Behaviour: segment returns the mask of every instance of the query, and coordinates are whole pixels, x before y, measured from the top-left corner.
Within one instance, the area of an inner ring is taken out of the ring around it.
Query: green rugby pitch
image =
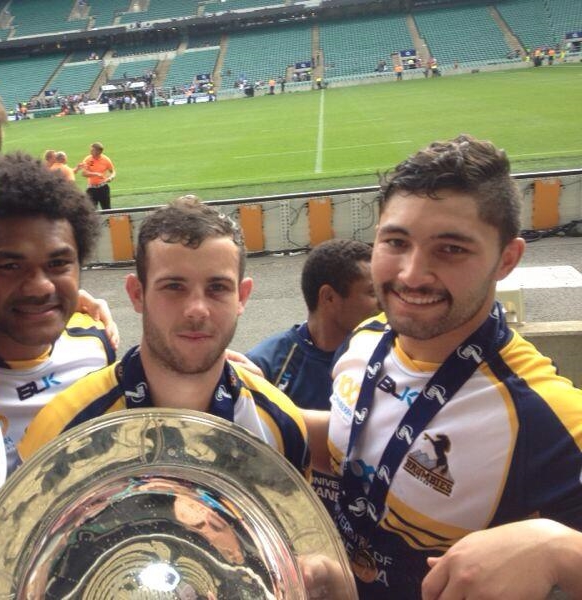
[[[582,149],[580,103],[582,95],[582,63],[464,75],[357,86],[244,98],[237,100],[91,115],[23,121],[7,125],[4,148],[7,153],[19,149],[40,157],[48,147],[67,152],[71,166],[87,155],[90,142],[102,141],[119,174],[112,187],[113,206],[126,207],[158,204],[184,193],[195,193],[207,200],[377,184],[376,172],[387,170],[407,156],[432,141],[466,133],[490,140],[507,151],[514,172],[582,167]]]

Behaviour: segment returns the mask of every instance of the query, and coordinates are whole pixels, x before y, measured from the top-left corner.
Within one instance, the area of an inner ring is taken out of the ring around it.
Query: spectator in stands
[[[67,165],[67,157],[66,153],[62,151],[55,152],[55,161],[50,168],[54,171],[60,173],[69,181],[75,182],[75,173],[74,169]]]
[[[76,172],[80,170],[82,175],[87,178],[88,182],[87,193],[96,208],[100,206],[102,210],[111,209],[110,187],[109,184],[116,176],[116,170],[110,158],[103,153],[104,147],[100,142],[94,142],[90,148],[90,155],[86,156],[82,162],[78,164],[74,170]]]

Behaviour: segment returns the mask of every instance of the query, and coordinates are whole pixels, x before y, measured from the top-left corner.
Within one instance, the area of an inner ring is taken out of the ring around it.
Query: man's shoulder
[[[551,358],[546,356],[531,342],[523,338],[517,331],[513,331],[511,337],[500,351],[500,356],[508,370],[508,374],[518,376],[517,381],[522,382],[544,399],[561,398],[568,402],[567,398],[578,397],[582,400],[582,391],[574,386],[571,381],[561,376]]]
[[[256,400],[259,394],[261,399],[265,399],[272,402],[287,413],[299,418],[302,422],[299,409],[287,395],[266,379],[248,370],[242,365],[235,363],[230,363],[244,386]]]
[[[66,335],[68,330],[80,329],[85,331],[89,334],[94,333],[94,329],[104,330],[104,326],[102,322],[94,319],[89,315],[85,313],[75,312],[70,318],[62,335]]]
[[[259,363],[268,363],[272,366],[275,361],[277,356],[285,355],[293,345],[301,343],[301,339],[297,332],[298,324],[289,329],[270,336],[257,344],[245,353],[252,361]]]

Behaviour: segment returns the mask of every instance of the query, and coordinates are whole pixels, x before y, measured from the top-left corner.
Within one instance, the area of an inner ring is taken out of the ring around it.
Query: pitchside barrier
[[[304,251],[328,239],[337,238],[355,239],[369,243],[373,242],[378,211],[377,204],[378,186],[247,198],[238,198],[209,202],[241,225],[249,255],[271,253],[281,254]],[[530,283],[536,287],[552,287],[543,283],[565,278],[565,285],[582,287],[582,274],[572,267],[565,265],[566,271],[556,271],[557,267],[548,267],[548,272],[522,272],[498,286],[498,297],[504,304],[508,318],[523,335],[535,343],[543,353],[553,358],[563,374],[582,387],[582,321],[567,321],[544,323],[529,323],[524,312],[523,291]],[[524,204],[522,212],[523,235],[530,239],[552,235],[582,236],[582,169],[513,175],[524,194]],[[146,214],[156,207],[139,207],[128,209],[113,209],[100,212],[103,220],[103,231],[97,251],[89,266],[118,266],[133,263],[136,234]]]

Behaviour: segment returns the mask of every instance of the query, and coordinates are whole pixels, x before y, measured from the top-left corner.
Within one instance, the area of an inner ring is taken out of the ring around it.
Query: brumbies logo
[[[426,432],[422,438],[430,443],[431,448],[427,451],[422,449],[411,453],[408,456],[404,465],[404,470],[427,486],[440,493],[448,497],[451,495],[454,484],[454,480],[450,473],[448,465],[447,454],[451,448],[451,442],[447,435],[438,434],[433,438]]]
[[[368,410],[367,408],[363,408],[359,411],[355,410],[354,415],[354,417],[357,424],[362,424],[365,420],[368,414]]]

